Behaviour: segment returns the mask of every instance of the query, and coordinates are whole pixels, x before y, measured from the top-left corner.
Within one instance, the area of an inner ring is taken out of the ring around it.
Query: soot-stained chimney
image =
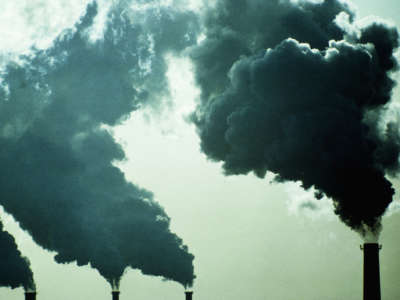
[[[119,297],[120,291],[118,291],[114,290],[113,292],[112,290],[112,300],[119,300]]]
[[[185,291],[185,296],[186,296],[185,300],[192,300],[193,291]]]
[[[381,300],[380,279],[379,254],[381,247],[378,243],[365,243],[361,248],[364,252],[364,264],[363,269],[364,267],[363,282],[363,300]]]
[[[36,292],[34,291],[26,291],[25,294],[25,300],[36,300]]]

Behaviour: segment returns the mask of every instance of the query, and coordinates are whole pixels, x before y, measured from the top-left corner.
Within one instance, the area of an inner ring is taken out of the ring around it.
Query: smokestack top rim
[[[382,244],[378,243],[365,243],[361,246],[369,248],[376,248],[380,249],[382,248]]]
[[[370,249],[376,249],[381,250],[382,248],[382,244],[378,243],[374,243],[368,242],[369,243],[365,243],[361,245],[360,244],[360,248],[361,250]]]

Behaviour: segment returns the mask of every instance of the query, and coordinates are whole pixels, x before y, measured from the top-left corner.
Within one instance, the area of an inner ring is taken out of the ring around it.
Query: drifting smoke
[[[371,21],[362,25],[356,24],[354,13],[346,3],[338,0],[314,1],[257,0],[243,1],[219,0],[214,7],[206,12],[204,22],[206,37],[191,53],[195,66],[197,81],[201,88],[201,101],[192,117],[201,138],[201,147],[211,160],[224,162],[223,167],[227,175],[253,173],[263,178],[267,171],[273,172],[277,182],[300,181],[304,189],[314,188],[316,198],[320,199],[325,195],[334,200],[335,211],[344,223],[365,236],[369,230],[378,235],[382,215],[392,200],[394,190],[384,174],[395,174],[399,168],[398,160],[400,143],[398,124],[384,122],[383,118],[394,84],[389,75],[398,68],[393,53],[398,46],[398,31],[382,21]]]
[[[129,2],[115,2],[109,13],[103,37],[90,42],[92,25],[97,13],[97,3],[89,4],[86,14],[73,29],[63,33],[49,50],[37,51],[29,57],[20,57],[21,64],[9,64],[3,73],[3,88],[0,115],[2,122],[0,129],[1,150],[0,157],[2,168],[0,175],[1,204],[33,238],[41,247],[56,252],[55,260],[61,264],[76,261],[79,266],[89,264],[100,272],[114,287],[118,286],[120,278],[127,267],[139,269],[145,274],[161,276],[190,286],[194,280],[193,265],[193,256],[182,242],[169,228],[170,220],[161,206],[154,201],[152,193],[126,181],[124,175],[112,162],[125,159],[124,152],[104,126],[112,126],[127,118],[132,111],[142,106],[158,106],[162,95],[168,94],[165,74],[167,67],[164,57],[167,53],[177,54],[195,41],[198,26],[193,13],[171,6],[149,5],[137,12],[129,10]]]
[[[7,232],[3,230],[3,225],[0,221],[0,247],[1,251],[0,262],[0,269],[2,270],[0,273],[0,286],[5,287],[16,288],[20,286],[23,286],[25,290],[35,290],[35,287],[33,279],[33,274],[30,268],[30,264],[27,258],[22,256],[16,245],[14,238]]]

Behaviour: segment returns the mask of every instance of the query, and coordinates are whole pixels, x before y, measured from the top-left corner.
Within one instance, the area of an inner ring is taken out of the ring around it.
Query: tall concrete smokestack
[[[363,269],[364,267],[363,290],[363,300],[381,300],[380,279],[379,253],[381,246],[377,243],[365,243],[361,248],[364,252],[364,264]]]
[[[192,300],[193,291],[185,291],[185,296],[186,294],[185,300]]]
[[[112,300],[119,300],[119,297],[120,291],[114,290],[112,292]]]
[[[25,294],[25,300],[36,300],[36,291],[26,291]]]

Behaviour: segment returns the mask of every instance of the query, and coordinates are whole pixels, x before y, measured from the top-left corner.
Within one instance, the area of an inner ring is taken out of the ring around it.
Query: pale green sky
[[[209,162],[199,150],[199,141],[193,127],[183,121],[182,116],[192,110],[198,92],[194,86],[189,61],[172,59],[169,73],[175,108],[149,121],[145,112],[134,113],[131,119],[114,131],[117,138],[124,146],[128,160],[120,165],[130,180],[154,192],[155,198],[166,210],[171,219],[172,230],[181,237],[195,256],[195,270],[197,277],[193,288],[195,300],[267,300],[303,300],[360,300],[362,293],[362,253],[359,248],[360,238],[346,227],[328,210],[329,202],[322,205],[320,213],[303,212],[291,209],[291,203],[300,197],[307,196],[301,190],[281,184],[270,184],[268,179],[261,180],[252,175],[244,176],[224,177],[219,164]],[[39,294],[38,300],[83,300],[89,299],[104,300],[111,298],[109,285],[93,268],[71,265],[59,265],[52,260],[53,255],[36,246],[28,235],[20,230],[12,218],[3,213],[2,218],[6,228],[15,236],[21,251],[30,259]],[[398,240],[398,229],[400,225],[400,213],[384,218],[384,228],[381,238],[383,246],[381,253],[381,276],[383,300],[400,299],[400,244]],[[129,270],[121,282],[121,299],[183,299],[183,288],[177,283],[164,281],[156,277],[143,276],[137,270]],[[391,19],[399,25],[400,6],[397,1],[354,0],[361,16],[372,14]],[[23,298],[23,290],[0,288],[0,299],[14,300]],[[78,15],[84,1],[77,1],[70,7],[71,19]],[[53,0],[52,3],[66,3]]]

